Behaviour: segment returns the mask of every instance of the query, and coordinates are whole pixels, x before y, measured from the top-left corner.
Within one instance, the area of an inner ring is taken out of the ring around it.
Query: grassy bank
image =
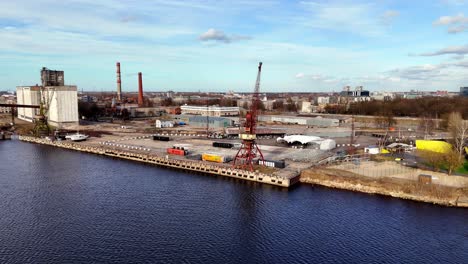
[[[303,171],[301,175],[300,181],[304,183],[315,184],[328,187],[388,196],[405,199],[442,205],[451,206],[468,207],[468,188],[457,188],[428,184],[422,184],[418,182],[392,178],[387,178],[375,179],[362,176],[352,173],[335,169],[320,169],[316,168]]]

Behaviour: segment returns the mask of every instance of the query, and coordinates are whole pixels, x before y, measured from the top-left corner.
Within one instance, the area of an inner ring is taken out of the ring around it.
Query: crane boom
[[[259,96],[262,62],[259,62],[257,77],[255,85],[254,92],[252,96],[252,102],[249,110],[246,115],[245,120],[243,123],[244,132],[239,134],[239,138],[242,139],[242,143],[241,147],[237,153],[234,162],[233,166],[243,168],[243,169],[248,168],[253,171],[254,158],[258,158],[263,161],[264,160],[263,155],[256,143],[256,129],[258,114],[258,110],[260,102]]]

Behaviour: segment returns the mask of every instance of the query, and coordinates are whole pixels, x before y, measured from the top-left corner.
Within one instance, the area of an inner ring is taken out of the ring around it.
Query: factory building
[[[18,86],[17,89],[17,103],[27,105],[40,105],[40,86]],[[33,122],[35,116],[39,114],[39,109],[29,108],[17,108],[17,115],[19,119],[30,122]]]
[[[319,96],[321,97],[317,97],[317,104],[319,105],[326,104],[330,104],[330,97],[323,97]]]
[[[37,85],[33,86],[17,86],[17,103],[27,105],[41,105],[41,99],[43,104],[47,109],[46,114],[48,123],[53,126],[60,127],[64,125],[75,125],[79,124],[78,109],[78,97],[77,86],[69,85],[64,84],[64,71],[49,70],[44,66],[41,71],[41,76],[42,86]],[[40,110],[31,108],[18,108],[17,110],[18,118],[25,121],[32,122],[34,121],[36,115],[40,114]]]
[[[218,117],[195,116],[194,116],[181,116],[176,119],[179,119],[187,124],[192,127],[203,127],[203,128],[207,127],[207,121],[209,122],[208,126],[211,128],[224,128],[229,127],[234,125],[234,120],[228,118]]]
[[[294,124],[311,126],[318,127],[338,127],[339,125],[339,121],[338,119],[334,119],[318,117],[313,118],[307,117],[284,116],[263,115],[258,117],[258,120],[264,122],[276,122],[286,124]]]
[[[0,104],[12,104],[16,103],[16,97],[13,95],[3,95],[1,96],[0,97]],[[11,114],[11,107],[4,107],[0,106],[0,114]]]
[[[227,116],[238,116],[239,114],[239,107],[231,107],[209,106],[194,106],[184,105],[180,107],[181,111],[182,114],[186,114],[208,116],[218,117]]]
[[[369,101],[371,100],[370,93],[368,90],[364,90],[363,86],[357,86],[353,92],[353,89],[352,91],[350,86],[345,86],[343,91],[340,94],[339,102],[342,103],[356,102]]]
[[[156,120],[155,123],[155,127],[158,128],[169,128],[174,127],[174,122],[172,121],[166,121]]]
[[[74,125],[78,124],[78,109],[77,86],[64,86],[46,86],[43,92],[43,96],[49,107],[47,114],[49,125],[60,127],[64,125]],[[17,104],[34,105],[40,105],[41,97],[41,86],[19,86],[17,89]],[[18,118],[29,122],[33,122],[35,115],[39,115],[39,109],[23,108],[18,108]]]
[[[460,87],[460,96],[463,96],[468,97],[468,87]]]
[[[63,86],[65,85],[64,78],[64,71],[62,71],[50,70],[45,67],[43,67],[41,71],[41,76],[42,86],[46,87],[47,86]]]

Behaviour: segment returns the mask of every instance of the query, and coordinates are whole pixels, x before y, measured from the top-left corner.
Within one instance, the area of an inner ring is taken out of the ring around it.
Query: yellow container
[[[204,153],[202,155],[202,160],[204,161],[208,161],[220,163],[224,163],[225,159],[224,157],[219,155],[214,154],[210,154]]]

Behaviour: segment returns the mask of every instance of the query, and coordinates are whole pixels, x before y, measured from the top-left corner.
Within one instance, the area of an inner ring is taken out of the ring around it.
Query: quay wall
[[[213,164],[209,164],[199,161],[172,159],[166,156],[162,156],[151,154],[144,154],[112,149],[101,146],[97,147],[84,145],[65,141],[53,141],[46,139],[38,138],[27,136],[18,136],[21,141],[46,145],[101,155],[142,162],[160,166],[168,167],[190,171],[222,176],[263,183],[283,187],[289,187],[299,181],[299,174],[295,177],[284,177],[280,175],[262,173],[224,167]]]

